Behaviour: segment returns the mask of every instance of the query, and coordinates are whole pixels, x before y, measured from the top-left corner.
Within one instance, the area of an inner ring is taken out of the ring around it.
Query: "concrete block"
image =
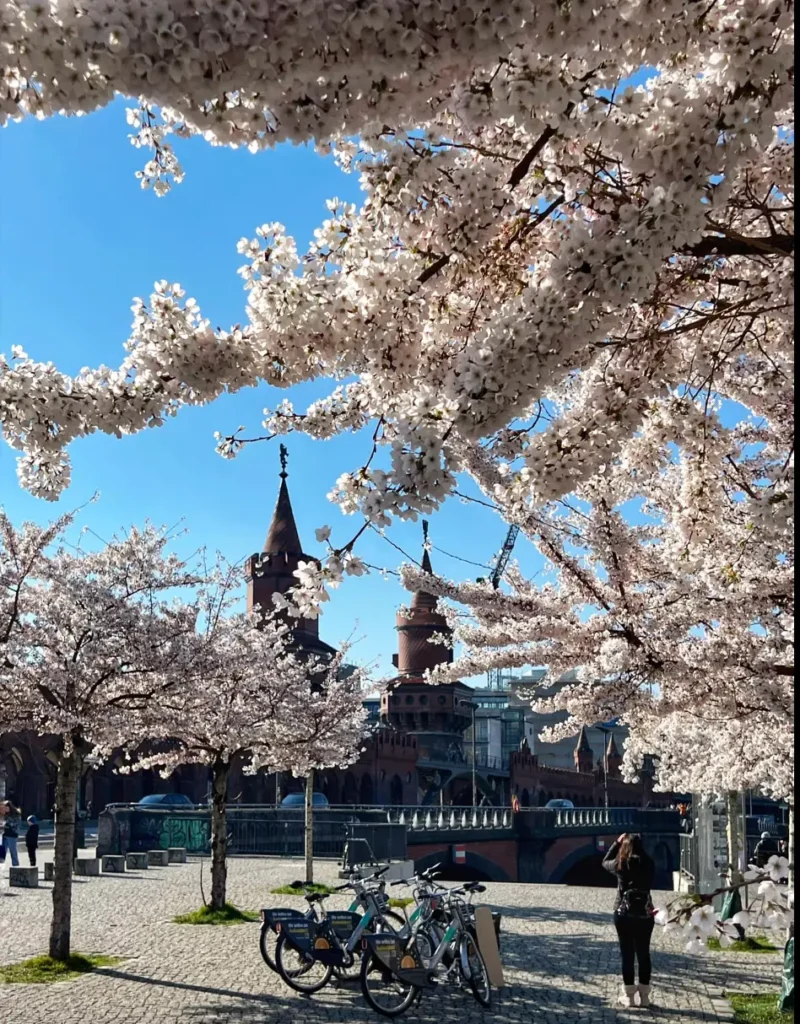
[[[169,862],[169,855],[166,849],[162,850],[160,849],[147,851],[147,858],[148,866],[167,866]]]
[[[104,855],[101,859],[101,865],[103,873],[123,873],[125,868],[125,858],[120,855]]]
[[[100,861],[96,858],[85,858],[79,857],[74,859],[74,872],[76,875],[95,876],[99,876],[100,872]]]
[[[9,885],[12,886],[31,888],[38,887],[38,878],[39,876],[38,867],[33,867],[11,866],[9,872]]]
[[[187,863],[187,852],[186,848],[168,848],[167,852],[168,854],[168,861],[170,864],[177,863]]]
[[[44,863],[44,881],[54,881],[54,862],[50,861]]]
[[[125,860],[126,868],[130,870],[142,870],[148,868],[148,854],[145,852],[130,852],[126,854]]]

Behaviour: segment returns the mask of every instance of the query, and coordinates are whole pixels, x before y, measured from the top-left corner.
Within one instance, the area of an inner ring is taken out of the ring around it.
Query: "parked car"
[[[165,807],[192,808],[196,805],[186,795],[179,793],[166,793],[162,794],[151,794],[144,797],[136,803],[138,807]]]
[[[305,805],[305,793],[289,793],[281,802],[281,807],[292,808],[303,808]],[[314,791],[313,796],[313,807],[328,807],[329,803],[328,799],[323,793]]]
[[[559,809],[570,809],[574,808],[573,802],[568,799],[560,798],[556,798],[548,801],[545,805],[546,808]]]

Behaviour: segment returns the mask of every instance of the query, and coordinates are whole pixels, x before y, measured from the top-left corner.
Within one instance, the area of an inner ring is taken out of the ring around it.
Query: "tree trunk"
[[[72,876],[74,852],[73,848],[76,814],[76,791],[79,769],[79,756],[74,750],[68,753],[63,752],[58,761],[55,821],[54,876],[52,895],[53,908],[49,944],[49,954],[53,959],[64,961],[70,956]]]
[[[788,827],[788,836],[787,855],[789,862],[789,887],[794,890],[795,872],[794,868],[795,846],[795,841],[794,830],[795,826],[793,805],[789,804]]]
[[[211,910],[222,910],[226,902],[227,854],[227,824],[226,809],[228,782],[231,766],[226,762],[215,762],[212,768],[212,800],[211,843],[212,856],[211,873]]]
[[[314,826],[313,798],[314,784],[314,772],[312,768],[306,777],[305,786],[305,828],[304,832],[305,850],[305,881],[313,884],[313,860]]]

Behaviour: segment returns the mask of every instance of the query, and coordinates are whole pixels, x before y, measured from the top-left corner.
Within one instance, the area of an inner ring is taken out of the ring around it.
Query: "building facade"
[[[577,805],[643,806],[669,803],[667,794],[653,798],[650,776],[631,786],[619,778],[619,752],[625,734],[614,725],[581,731],[578,741],[541,745],[536,735],[547,722],[533,712],[520,691],[536,681],[534,677],[503,681],[484,689],[458,682],[434,686],[425,682],[425,673],[437,665],[452,662],[451,632],[432,595],[420,591],[396,614],[397,651],[392,660],[398,674],[382,692],[366,699],[372,731],[359,760],[348,769],[317,772],[317,786],[334,805],[472,805],[473,801],[507,807],[515,795],[523,806],[540,806],[555,798],[569,799]],[[288,489],[284,447],[278,497],[263,549],[246,561],[247,608],[273,612],[273,595],[288,593],[299,562],[313,560],[302,548]],[[205,803],[209,795],[209,776],[203,766],[184,766],[164,780],[154,770],[121,775],[115,771],[123,762],[121,751],[104,764],[85,766],[77,796],[80,810],[93,816],[109,803],[135,802],[150,793],[181,792],[197,803]],[[55,793],[54,742],[29,732],[0,735],[0,793],[6,792],[27,813],[50,819]],[[244,804],[274,804],[303,785],[300,780],[263,773],[248,775],[235,768],[230,778],[229,801]],[[289,619],[295,650],[326,659],[336,653],[319,635],[319,619]],[[426,542],[423,549],[422,567],[433,572]]]

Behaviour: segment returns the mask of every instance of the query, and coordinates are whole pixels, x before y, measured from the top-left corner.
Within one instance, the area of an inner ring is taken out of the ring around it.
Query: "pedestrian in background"
[[[3,841],[5,853],[10,856],[12,866],[19,866],[19,861],[17,849],[17,844],[19,835],[20,821],[20,811],[11,801],[5,800],[5,814],[3,830]]]
[[[636,1006],[635,997],[638,991],[640,1007],[650,1006],[649,1000],[651,972],[650,944],[653,932],[655,911],[651,894],[655,865],[646,852],[640,835],[623,833],[612,845],[603,859],[603,867],[616,876],[618,885],[614,909],[614,921],[619,943],[622,963],[623,989],[619,1001],[624,1006]],[[636,985],[635,967],[637,963],[639,980]]]
[[[754,852],[755,863],[757,867],[761,868],[765,867],[770,857],[778,854],[779,850],[777,842],[768,831],[764,831],[755,847]]]
[[[25,837],[25,842],[27,850],[30,866],[36,866],[36,851],[38,847],[39,835],[39,826],[38,821],[35,815],[31,815],[27,819],[28,826]]]

